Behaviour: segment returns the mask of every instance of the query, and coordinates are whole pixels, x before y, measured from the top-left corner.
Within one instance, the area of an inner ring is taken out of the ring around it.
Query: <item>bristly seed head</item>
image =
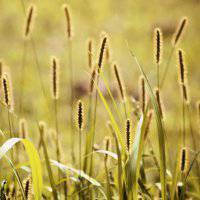
[[[107,38],[105,35],[102,41],[100,51],[98,63],[98,72],[99,74],[102,67],[103,60],[105,48],[106,44]]]
[[[78,101],[78,106],[77,110],[78,118],[77,122],[79,130],[81,130],[83,127],[83,105],[81,100]]]
[[[52,96],[54,99],[58,99],[59,97],[59,65],[58,61],[54,56],[52,59],[52,68],[51,72],[52,76],[52,87],[51,85],[52,91]]]
[[[25,30],[24,34],[25,38],[28,38],[28,35],[29,37],[33,28],[34,19],[36,11],[36,9],[35,5],[30,5],[30,7],[28,9],[26,20],[25,26]]]
[[[184,58],[184,53],[182,49],[179,49],[178,52],[178,61],[180,72],[180,80],[183,85],[185,82],[186,71],[185,67]]]
[[[181,155],[181,157],[180,162],[181,160],[180,165],[180,169],[182,173],[185,173],[187,170],[189,160],[188,157],[188,153],[186,149],[187,148],[182,148]]]
[[[185,64],[184,57],[184,53],[182,49],[179,49],[177,55],[178,53],[178,60],[179,70],[180,84],[182,92],[183,97],[186,102],[189,102],[188,88],[187,85],[187,70]]]
[[[115,77],[116,77],[118,85],[122,100],[125,101],[126,97],[125,99],[125,91],[121,78],[116,64],[113,65],[114,69]]]
[[[94,88],[94,86],[96,75],[96,70],[95,67],[92,71],[90,81],[90,93],[92,93]]]
[[[131,135],[131,124],[130,119],[127,119],[126,122],[126,134],[127,148],[128,152],[130,149]]]
[[[161,64],[162,54],[163,39],[161,30],[158,28],[157,27],[154,31],[154,46],[155,60],[156,64],[159,64],[157,65]]]
[[[14,103],[13,99],[12,92],[11,82],[6,73],[5,72],[2,79],[2,83],[4,94],[4,102],[7,107],[10,110],[8,111],[13,111],[14,109],[13,103]]]
[[[186,27],[188,22],[188,18],[187,17],[183,17],[179,23],[179,25],[178,25],[173,37],[172,42],[173,46],[176,46],[179,41],[180,41]]]
[[[31,178],[30,177],[28,178],[24,181],[24,191],[26,199],[28,200],[32,199],[32,187]]]
[[[69,39],[73,38],[72,37],[72,31],[71,18],[68,6],[66,4],[64,5],[63,6],[63,7],[66,19],[67,26],[66,27],[67,30],[66,31],[68,38]]]

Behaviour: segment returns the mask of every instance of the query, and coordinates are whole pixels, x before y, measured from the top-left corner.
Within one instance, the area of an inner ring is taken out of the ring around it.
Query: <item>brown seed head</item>
[[[4,102],[7,107],[10,111],[13,111],[14,109],[14,103],[12,93],[12,87],[11,82],[7,74],[5,72],[2,79],[2,85],[4,93]]]
[[[180,165],[180,169],[182,173],[183,173],[187,172],[188,168],[189,159],[188,156],[188,152],[186,148],[182,148],[181,152]]]
[[[83,105],[81,100],[78,101],[77,112],[78,117],[77,115],[78,118],[77,120],[78,128],[81,130],[83,127]]]
[[[100,51],[98,63],[98,73],[99,73],[102,67],[103,60],[105,48],[106,44],[107,38],[105,35],[102,41]]]
[[[66,32],[69,40],[70,39],[72,38],[72,31],[71,20],[71,16],[69,11],[69,7],[65,4],[64,6],[63,4],[63,7],[66,19]]]
[[[186,27],[188,22],[188,18],[187,17],[183,17],[179,23],[173,37],[172,42],[173,46],[177,45],[178,43],[181,39]]]
[[[114,69],[115,77],[116,77],[118,85],[122,100],[125,101],[125,90],[123,86],[123,85],[119,72],[118,68],[116,64],[113,65]]]
[[[30,5],[30,8],[29,6],[26,19],[25,28],[24,35],[26,39],[28,36],[30,36],[31,32],[33,28],[35,13],[36,13],[36,9],[35,5]]]
[[[127,148],[128,152],[130,149],[131,135],[131,124],[130,119],[127,119],[126,124],[126,134]]]
[[[52,59],[52,65],[51,69],[52,68],[51,72],[52,78],[51,77],[52,83],[51,87],[52,91],[52,95],[53,99],[58,99],[59,97],[59,66],[58,61],[54,56]]]
[[[160,64],[161,63],[162,55],[162,54],[163,38],[161,30],[158,28],[157,27],[154,31],[154,46],[155,62],[156,64]]]

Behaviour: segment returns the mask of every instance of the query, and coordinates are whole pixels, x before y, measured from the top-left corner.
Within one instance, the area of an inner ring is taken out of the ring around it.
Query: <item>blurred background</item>
[[[73,62],[76,97],[85,99],[87,106],[87,92],[89,81],[89,72],[87,56],[87,42],[88,38],[93,38],[95,42],[95,50],[94,55],[96,63],[99,52],[100,35],[103,30],[109,35],[109,47],[111,52],[109,64],[104,66],[105,70],[112,67],[110,63],[117,62],[124,80],[128,93],[134,98],[138,99],[138,80],[140,73],[138,68],[130,54],[127,46],[127,42],[144,68],[151,82],[153,88],[156,83],[156,67],[153,61],[153,29],[158,26],[163,32],[164,41],[163,48],[163,61],[160,67],[162,75],[168,57],[172,47],[171,42],[172,36],[178,23],[183,16],[187,16],[189,20],[189,24],[183,37],[179,45],[186,53],[186,61],[188,69],[188,76],[191,100],[193,112],[196,116],[196,102],[200,97],[199,89],[200,75],[199,60],[198,58],[200,50],[200,0],[194,0],[187,1],[177,0],[168,0],[164,1],[154,0],[148,1],[134,0],[103,0],[99,1],[89,0],[42,0],[32,1],[24,0],[25,12],[31,3],[35,4],[37,8],[37,13],[32,34],[35,50],[30,40],[24,42],[23,34],[25,18],[24,8],[21,0],[0,0],[0,57],[3,61],[12,78],[13,90],[15,102],[15,113],[14,120],[16,124],[15,128],[17,132],[17,122],[18,118],[24,117],[28,119],[30,130],[30,134],[34,136],[36,128],[35,120],[44,120],[53,125],[54,116],[52,116],[53,110],[50,89],[50,68],[51,64],[50,59],[52,55],[56,56],[59,60],[61,73],[60,78],[60,89],[59,112],[60,128],[62,132],[67,133],[69,122],[69,105],[67,102],[69,91],[68,45],[66,34],[66,22],[62,6],[65,2],[69,5],[70,9],[73,32]],[[181,111],[181,99],[177,77],[178,69],[176,63],[176,57],[174,53],[167,78],[161,93],[162,100],[164,104],[167,130],[169,134],[176,135],[181,126],[181,121],[180,117]],[[99,109],[97,126],[101,127],[102,123],[106,123],[108,117],[106,113]],[[6,121],[2,121],[1,128],[6,130],[7,116],[4,108],[2,107],[1,116]],[[41,77],[44,85],[46,97],[42,93],[39,77]],[[24,62],[24,80],[23,84],[21,83],[22,77],[22,68]],[[20,101],[23,106],[23,112],[19,113]],[[99,132],[105,132],[105,129],[98,129]],[[96,143],[102,139],[99,136]],[[38,73],[38,65],[39,66],[40,76]],[[26,42],[26,50],[23,49]],[[23,96],[21,93],[23,86]],[[112,84],[114,79],[109,82]]]

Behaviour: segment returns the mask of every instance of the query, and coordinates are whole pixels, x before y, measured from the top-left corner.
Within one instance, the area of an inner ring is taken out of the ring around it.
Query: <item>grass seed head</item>
[[[2,85],[4,93],[4,102],[7,107],[10,110],[8,111],[13,111],[14,109],[14,104],[12,92],[12,88],[11,79],[9,79],[8,74],[4,73],[3,76],[2,81]]]
[[[126,122],[126,134],[127,148],[128,152],[130,150],[131,136],[131,124],[130,119],[127,119]]]
[[[30,8],[29,6],[26,18],[25,27],[24,33],[24,37],[27,38],[29,37],[33,29],[35,14],[36,16],[36,6],[34,5],[30,5]]]
[[[121,97],[124,102],[126,98],[125,97],[125,90],[120,76],[118,68],[116,64],[113,65],[114,71],[114,72],[118,85]]]
[[[108,36],[104,36],[102,40],[101,45],[99,57],[98,64],[98,72],[99,74],[102,67],[104,54],[106,45],[107,37]]]
[[[52,93],[53,100],[54,99],[58,99],[59,97],[59,65],[58,61],[56,57],[52,57],[52,68],[51,73],[52,79],[51,77],[52,83],[51,87]]]
[[[95,67],[92,71],[90,81],[90,90],[89,90],[91,94],[93,92],[94,86],[96,75],[96,69]]]
[[[186,69],[185,64],[184,53],[182,49],[179,49],[177,53],[178,57],[178,62],[180,73],[179,72],[180,77],[180,81],[183,85],[184,84],[186,80],[185,81],[186,77]]]
[[[63,6],[64,12],[66,19],[66,32],[68,39],[71,39],[72,37],[72,31],[71,18],[70,11],[68,5],[64,4]]]
[[[180,165],[180,170],[182,173],[186,173],[188,169],[189,160],[188,156],[188,152],[186,148],[182,148],[181,152]]]
[[[188,23],[188,19],[187,17],[183,17],[180,21],[174,34],[172,41],[172,45],[175,46],[176,46],[181,39],[185,30],[186,27]]]
[[[157,65],[161,64],[162,58],[162,52],[163,42],[163,38],[161,30],[158,28],[157,27],[154,31],[154,46],[155,62]]]
[[[32,182],[30,177],[24,180],[24,190],[25,196],[27,200],[31,200],[32,198]]]
[[[83,105],[81,100],[79,100],[77,106],[77,121],[78,129],[80,129],[80,131],[83,127]]]

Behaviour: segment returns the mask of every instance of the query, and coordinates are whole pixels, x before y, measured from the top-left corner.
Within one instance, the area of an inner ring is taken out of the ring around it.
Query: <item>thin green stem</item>
[[[20,85],[21,88],[19,98],[19,113],[22,113],[23,97],[24,93],[24,83],[26,75],[25,74],[25,69],[26,55],[27,43],[25,39],[23,42],[23,53],[22,58],[21,73],[20,81],[21,85],[20,83],[21,87]]]
[[[73,113],[74,93],[73,87],[74,83],[74,74],[73,70],[72,55],[72,41],[70,38],[68,41],[68,63],[69,61],[68,66],[69,64],[68,68],[70,69],[70,122],[71,136],[72,140],[71,145],[71,149],[72,153],[71,151],[72,159],[73,163],[75,163],[75,159],[74,146],[74,135],[73,118]]]
[[[165,66],[163,77],[162,76],[160,87],[162,88],[164,85],[168,72],[169,68],[172,58],[175,48],[175,47],[174,45],[171,49],[170,53]]]

